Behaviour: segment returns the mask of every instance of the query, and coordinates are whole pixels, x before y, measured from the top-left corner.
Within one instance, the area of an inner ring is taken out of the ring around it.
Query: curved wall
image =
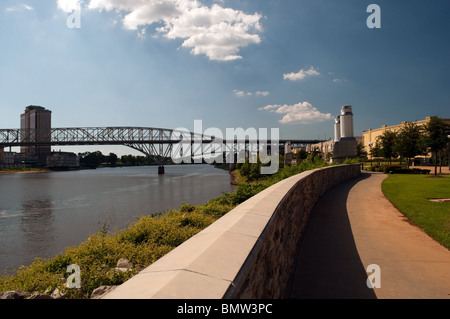
[[[339,165],[308,171],[282,181],[268,188],[241,204],[217,221],[103,297],[105,299],[140,299],[144,298],[185,299],[263,298],[283,298],[293,264],[296,247],[302,235],[310,214],[316,202],[327,190],[341,182],[360,175],[360,165]]]

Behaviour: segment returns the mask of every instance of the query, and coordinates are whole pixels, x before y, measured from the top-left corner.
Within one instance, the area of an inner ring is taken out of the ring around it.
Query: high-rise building
[[[40,145],[21,146],[21,152],[28,156],[35,156],[41,161],[45,162],[47,157],[51,152],[51,144],[45,145],[46,142],[50,142],[51,138],[51,111],[46,109],[44,107],[31,105],[27,107],[21,117],[22,142],[36,143],[40,143]]]

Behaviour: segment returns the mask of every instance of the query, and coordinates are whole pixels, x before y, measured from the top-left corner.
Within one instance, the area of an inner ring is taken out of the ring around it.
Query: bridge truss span
[[[14,147],[48,145],[53,146],[98,145],[123,145],[139,151],[159,161],[169,158],[173,152],[177,154],[189,153],[193,156],[208,153],[214,154],[220,151],[235,153],[242,151],[242,144],[245,150],[257,144],[270,144],[274,141],[252,141],[245,139],[223,140],[197,133],[169,129],[145,127],[86,127],[82,128],[62,128],[40,129],[0,129],[0,150],[6,147]],[[295,146],[313,144],[321,141],[315,140],[277,140],[275,144],[281,147],[288,142]]]
[[[59,146],[92,145],[124,145],[139,151],[150,157],[154,158],[160,161],[171,156],[174,145],[178,145],[182,142],[188,141],[193,144],[200,145],[211,143],[214,138],[189,132],[169,129],[157,128],[135,127],[86,127],[84,128],[62,128],[42,129],[0,129],[0,148],[11,147],[36,146],[42,145]]]

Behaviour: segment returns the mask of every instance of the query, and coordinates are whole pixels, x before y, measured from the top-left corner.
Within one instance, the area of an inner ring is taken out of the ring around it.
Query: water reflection
[[[103,228],[111,230],[124,228],[138,217],[178,208],[184,202],[195,205],[219,196],[224,192],[230,192],[232,188],[228,172],[214,168],[209,165],[185,165],[166,167],[166,175],[158,176],[156,167],[109,168],[94,170],[50,173],[46,174],[21,174],[0,176],[0,274],[6,269],[10,270],[31,263],[35,257],[50,258],[64,251],[66,247],[77,245],[94,233]]]
[[[19,192],[21,208],[19,228],[22,235],[22,253],[24,257],[23,263],[27,264],[33,261],[35,257],[49,257],[53,250],[55,238],[54,229],[54,223],[55,219],[53,209],[53,200],[52,192],[50,187],[52,178],[51,174],[36,174],[35,176],[31,175],[27,175],[21,176],[22,182],[27,185],[24,192]]]
[[[30,200],[23,202],[22,207],[20,229],[23,235],[23,249],[25,254],[32,258],[40,256],[47,256],[54,246],[55,237],[54,234],[54,226],[53,205],[51,199],[46,199],[44,200]]]

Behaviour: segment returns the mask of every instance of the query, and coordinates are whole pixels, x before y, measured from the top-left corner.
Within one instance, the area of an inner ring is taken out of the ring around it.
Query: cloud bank
[[[264,110],[280,114],[285,114],[279,122],[283,124],[293,123],[304,124],[309,124],[321,122],[333,119],[333,117],[330,113],[324,114],[319,111],[308,102],[304,101],[293,105],[268,105],[258,109],[263,112]]]
[[[321,74],[313,67],[312,67],[308,70],[301,69],[299,72],[295,73],[283,74],[283,78],[286,79],[293,81],[302,80],[310,76],[316,76]]]
[[[210,60],[223,61],[237,60],[243,58],[239,53],[240,49],[252,44],[257,44],[261,42],[258,32],[263,31],[260,23],[261,17],[260,13],[248,14],[241,11],[223,7],[217,4],[207,7],[197,0],[90,0],[89,3],[85,0],[85,7],[91,10],[106,11],[114,11],[123,16],[122,23],[124,28],[130,30],[138,30],[142,36],[142,31],[146,26],[154,25],[156,33],[168,39],[183,39],[182,47],[190,49],[191,54],[198,55],[206,55]],[[65,12],[81,1],[78,0],[57,0],[58,8]]]
[[[240,90],[234,90],[233,92],[237,97],[250,96],[254,95],[259,96],[268,96],[270,93],[267,91],[261,91],[251,92],[247,92]]]

